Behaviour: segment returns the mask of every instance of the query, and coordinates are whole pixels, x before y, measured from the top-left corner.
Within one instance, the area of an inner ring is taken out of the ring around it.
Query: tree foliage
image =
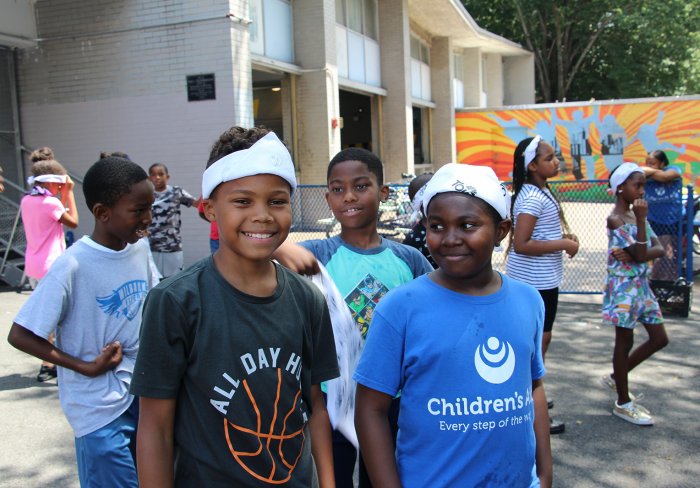
[[[700,0],[554,0],[463,0],[468,11],[483,28],[519,43],[534,53],[537,94],[538,101],[606,99],[663,96],[696,93],[700,87]]]

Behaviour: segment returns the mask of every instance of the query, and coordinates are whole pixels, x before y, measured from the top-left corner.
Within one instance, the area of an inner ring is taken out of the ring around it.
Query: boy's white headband
[[[632,173],[638,172],[643,174],[643,171],[637,164],[629,162],[625,162],[617,167],[614,172],[610,177],[609,181],[611,193],[613,195],[617,192],[617,188],[627,180]]]
[[[524,168],[527,172],[528,165],[536,158],[536,154],[538,146],[542,139],[538,134],[533,139],[524,150]]]
[[[28,177],[27,182],[29,186],[33,186],[35,182],[36,183],[54,183],[65,184],[67,180],[67,175],[44,174],[37,176],[32,176]]]
[[[426,185],[423,197],[423,211],[427,214],[428,205],[433,197],[440,193],[455,192],[461,192],[481,199],[494,208],[503,219],[508,218],[510,203],[510,193],[500,182],[491,168],[484,166],[474,166],[465,164],[451,163],[440,168]]]
[[[207,199],[218,185],[225,182],[249,176],[261,174],[272,174],[280,177],[288,182],[293,193],[297,185],[295,175],[294,166],[288,150],[273,132],[269,133],[255,143],[248,149],[236,151],[221,158],[207,168],[203,175],[202,182],[202,197]]]

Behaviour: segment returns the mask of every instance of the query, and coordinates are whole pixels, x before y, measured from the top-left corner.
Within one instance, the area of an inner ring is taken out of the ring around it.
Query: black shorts
[[[544,328],[544,332],[551,332],[556,316],[558,305],[558,288],[559,287],[545,290],[538,290],[543,300],[545,309]]]

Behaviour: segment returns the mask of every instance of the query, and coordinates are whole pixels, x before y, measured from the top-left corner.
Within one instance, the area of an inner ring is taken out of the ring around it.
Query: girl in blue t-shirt
[[[560,204],[549,187],[547,180],[559,174],[560,164],[555,154],[555,148],[537,136],[520,141],[514,152],[512,210],[513,230],[506,265],[506,273],[511,277],[529,284],[538,290],[545,304],[545,318],[542,351],[544,357],[551,341],[553,325],[557,314],[559,288],[563,275],[562,251],[572,258],[577,254],[579,247],[578,238],[570,232]],[[565,430],[565,424],[551,419],[550,428],[551,434],[558,434]],[[548,401],[548,406],[552,407],[553,403]]]
[[[440,168],[427,185],[422,200],[426,223],[428,248],[439,267],[433,272],[391,290],[375,309],[366,345],[354,376],[358,383],[355,420],[360,446],[373,486],[385,488],[476,486],[513,487],[552,487],[552,463],[545,392],[542,379],[545,373],[541,351],[544,310],[535,288],[494,271],[491,254],[510,231],[509,195],[491,168],[452,163]],[[399,389],[401,393],[398,436],[395,452],[386,413]]]
[[[614,406],[613,414],[636,425],[653,425],[653,420],[648,410],[634,402],[634,398],[628,388],[628,373],[642,362],[667,345],[668,341],[658,303],[649,285],[649,268],[647,261],[658,258],[663,254],[663,249],[646,219],[649,205],[643,198],[645,189],[645,178],[643,170],[634,163],[623,163],[610,174],[610,192],[616,196],[615,208],[607,219],[608,244],[608,275],[603,304],[603,323],[615,326],[615,342],[613,354],[613,375],[603,377],[603,382],[616,391],[618,399]],[[634,326],[640,321],[649,334],[649,339],[632,351]]]
[[[675,281],[679,274],[679,268],[676,262],[679,245],[679,228],[682,224],[683,211],[682,198],[682,177],[680,169],[671,165],[665,151],[656,150],[649,153],[646,158],[645,165],[642,169],[646,177],[645,198],[649,204],[647,220],[656,234],[665,252],[663,256],[655,262],[651,272],[651,279],[658,280]]]

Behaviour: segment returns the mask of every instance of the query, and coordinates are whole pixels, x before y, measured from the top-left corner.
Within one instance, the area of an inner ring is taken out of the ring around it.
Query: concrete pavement
[[[652,427],[638,427],[611,415],[614,395],[598,385],[598,378],[611,370],[613,331],[600,324],[600,296],[563,296],[547,362],[549,373],[546,379],[548,393],[555,403],[553,416],[566,422],[566,433],[552,437],[556,488],[644,487],[694,487],[700,484],[700,465],[697,461],[700,444],[699,424],[700,412],[700,370],[697,365],[700,348],[700,313],[695,309],[687,320],[668,316],[666,325],[671,344],[631,374],[630,383],[633,392],[644,394],[643,404],[652,412],[657,423]],[[0,431],[4,435],[0,447],[0,487],[39,487],[70,488],[78,486],[72,432],[61,412],[55,383],[42,384],[35,382],[39,361],[13,349],[5,340],[14,315],[29,295],[6,291],[0,293]],[[695,308],[700,310],[700,282],[695,282]],[[638,333],[638,342],[643,339],[645,333],[642,328]]]

